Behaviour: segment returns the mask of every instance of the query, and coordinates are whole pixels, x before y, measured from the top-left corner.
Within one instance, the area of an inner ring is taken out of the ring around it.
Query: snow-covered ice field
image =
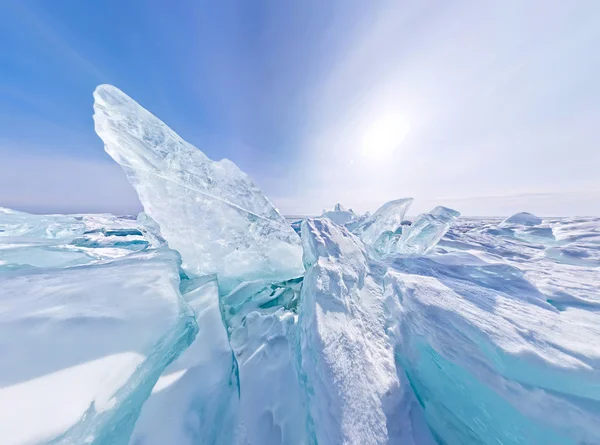
[[[104,85],[95,90],[95,125],[109,155],[122,166],[146,211],[134,218],[104,215],[33,215],[0,208],[0,445],[66,444],[137,445],[247,444],[252,445],[299,444],[507,444],[600,445],[600,218],[540,218],[524,212],[507,219],[461,218],[456,210],[440,207],[408,219],[412,199],[399,197],[370,214],[359,215],[338,205],[320,217],[287,221],[246,175],[229,160],[212,161],[118,89]]]

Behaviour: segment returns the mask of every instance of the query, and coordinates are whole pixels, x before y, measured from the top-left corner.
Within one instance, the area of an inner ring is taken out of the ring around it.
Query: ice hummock
[[[0,351],[8,366],[0,367],[0,442],[4,444],[119,444],[144,445],[213,443],[230,445],[333,444],[585,444],[597,443],[600,436],[600,312],[598,250],[600,243],[600,219],[534,220],[520,217],[499,226],[497,220],[457,219],[458,212],[440,207],[408,224],[403,220],[411,199],[391,201],[372,215],[358,216],[341,225],[327,218],[304,220],[301,225],[302,252],[293,229],[282,227],[280,215],[244,174],[227,161],[213,162],[112,86],[97,89],[97,124],[111,155],[122,164],[148,212],[127,219],[106,215],[28,215],[6,210],[0,217]],[[186,270],[181,269],[180,255],[168,246],[182,249]],[[219,194],[206,195],[212,185]]]
[[[157,118],[115,87],[101,84],[94,92],[95,129],[104,142],[106,151],[124,170],[135,188],[147,214],[159,224],[162,235],[173,249],[178,250],[182,257],[184,270],[194,276],[217,273],[223,286],[230,280],[230,288],[242,281],[269,277],[275,280],[292,278],[303,274],[300,239],[273,205],[262,193],[248,176],[229,160],[213,161],[195,147],[184,140]]]
[[[388,320],[380,267],[371,263],[363,243],[344,228],[323,219],[303,221],[302,236],[307,271],[302,289],[300,316],[300,334],[302,365],[306,378],[306,392],[311,423],[317,443],[330,444],[425,444],[434,443],[422,416],[421,410],[401,369],[396,367],[394,345],[387,333]]]
[[[520,212],[509,217],[504,220],[501,224],[501,226],[514,225],[529,226],[533,226],[538,225],[542,223],[542,219],[530,213],[526,212]]]
[[[161,233],[146,215],[128,219],[103,215],[68,217],[85,224],[85,232],[77,238],[32,238],[25,235],[0,238],[0,252],[13,252],[0,267],[0,347],[11,366],[0,369],[0,437],[5,444],[51,443],[128,443],[135,445],[214,443],[221,444],[333,443],[348,437],[347,443],[431,443],[431,434],[441,443],[553,443],[562,444],[595,443],[600,434],[597,384],[600,360],[599,269],[594,261],[600,240],[600,219],[549,220],[561,250],[553,252],[527,240],[480,229],[497,228],[497,221],[457,219],[437,250],[426,256],[395,254],[375,258],[360,239],[327,219],[304,221],[311,231],[304,235],[307,276],[281,282],[260,279],[243,283],[223,296],[216,275],[189,279],[179,270],[177,254],[149,241]],[[166,335],[181,319],[199,326],[194,342],[183,329],[175,338]],[[179,320],[176,301],[183,301],[193,311]],[[46,256],[42,266],[38,248],[53,249],[61,256]],[[159,337],[172,347],[152,348]],[[79,263],[74,267],[66,260],[70,256]],[[148,243],[137,244],[140,232]]]

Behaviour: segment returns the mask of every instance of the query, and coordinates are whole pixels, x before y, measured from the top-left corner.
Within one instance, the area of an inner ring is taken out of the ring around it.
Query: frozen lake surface
[[[88,215],[34,215],[0,208],[0,441],[3,445],[64,444],[116,445],[270,444],[457,444],[600,444],[600,218],[542,218],[523,212],[508,218],[461,218],[457,211],[442,206],[407,219],[412,198],[393,200],[362,216],[340,205],[316,218],[284,218],[247,175],[229,160],[213,161],[116,88],[104,85],[95,90],[95,124],[109,155],[121,165],[146,210],[138,216]]]

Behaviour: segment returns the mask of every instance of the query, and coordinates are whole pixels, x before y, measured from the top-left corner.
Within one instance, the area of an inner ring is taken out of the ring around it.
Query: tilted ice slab
[[[101,84],[94,93],[95,129],[104,142],[106,151],[124,170],[135,188],[147,214],[159,224],[162,236],[168,241],[170,247],[180,252],[186,272],[198,276],[217,272],[221,285],[232,287],[239,282],[260,278],[279,280],[300,276],[303,272],[300,239],[268,199],[260,191],[248,176],[229,160],[213,161],[192,145],[186,142],[157,118],[115,87]]]
[[[114,261],[62,269],[53,268],[22,269],[0,272],[0,349],[4,366],[0,366],[0,441],[4,444],[126,444],[141,408],[162,371],[195,337],[197,326],[179,292],[178,257],[174,251],[164,250],[139,252]]]
[[[405,198],[387,202],[377,210],[374,214],[367,218],[357,227],[351,231],[361,238],[367,245],[373,245],[383,233],[389,231],[394,232],[400,226],[408,209],[413,202],[413,198]]]
[[[388,270],[384,280],[390,311],[397,323],[388,330],[397,340],[399,357],[417,397],[423,406],[428,423],[441,442],[449,444],[477,443],[482,444],[571,444],[596,443],[600,435],[600,351],[596,346],[600,340],[600,318],[597,312],[571,306],[559,311],[545,301],[545,296],[527,280],[519,269],[501,262],[491,264],[464,251],[450,254],[426,257],[388,257]]]
[[[396,368],[393,343],[387,334],[388,316],[383,294],[382,273],[378,264],[370,263],[363,244],[345,229],[325,219],[307,219],[302,224],[302,237],[307,271],[303,284],[300,311],[300,331],[302,367],[306,377],[306,394],[311,421],[309,425],[318,444],[422,444],[433,443],[402,369]]]

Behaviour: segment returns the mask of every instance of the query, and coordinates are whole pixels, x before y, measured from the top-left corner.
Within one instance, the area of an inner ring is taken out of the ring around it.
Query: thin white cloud
[[[570,190],[600,190],[600,133],[598,129],[600,90],[595,79],[600,72],[600,53],[594,50],[600,45],[600,10],[597,3],[533,2],[529,4],[513,1],[492,4],[461,2],[446,6],[440,2],[411,2],[391,3],[382,9],[379,20],[363,24],[362,33],[346,56],[316,90],[312,126],[305,141],[306,155],[297,180],[306,186],[287,201],[297,200],[299,207],[314,213],[326,202],[329,207],[337,201],[359,209],[374,209],[385,200],[406,196],[416,197],[415,205],[436,202],[438,196],[470,196],[474,193],[499,196],[511,196],[522,192],[539,191],[555,194]],[[392,110],[407,116],[411,125],[410,132],[395,154],[382,162],[376,163],[358,157],[363,125],[387,115]],[[475,215],[506,214],[514,209],[536,211],[542,214],[600,214],[594,201],[581,198],[575,206],[568,198],[542,200],[528,194],[513,203],[494,210],[483,200],[466,200],[463,212]]]

